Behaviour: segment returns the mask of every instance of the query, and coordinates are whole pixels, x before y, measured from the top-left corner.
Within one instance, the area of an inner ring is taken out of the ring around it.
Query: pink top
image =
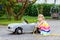
[[[48,23],[45,22],[40,25],[39,26],[40,31],[41,30],[45,30],[46,31],[50,30],[50,25],[49,27]]]

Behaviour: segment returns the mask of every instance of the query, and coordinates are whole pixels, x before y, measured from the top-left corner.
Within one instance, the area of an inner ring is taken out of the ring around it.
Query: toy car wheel
[[[17,29],[16,27],[15,33],[18,34],[22,34],[23,33],[22,28],[18,27]]]

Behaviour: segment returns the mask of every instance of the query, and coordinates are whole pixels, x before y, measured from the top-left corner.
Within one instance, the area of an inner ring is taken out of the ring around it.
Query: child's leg
[[[37,27],[34,27],[33,34],[36,33]]]
[[[40,32],[38,27],[36,31],[38,32],[36,33],[40,33]]]
[[[40,33],[39,28],[37,27],[35,27],[33,33]]]

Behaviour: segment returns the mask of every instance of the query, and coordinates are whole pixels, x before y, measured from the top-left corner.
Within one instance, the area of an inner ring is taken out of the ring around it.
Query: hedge
[[[50,11],[51,7],[55,6],[53,4],[35,4],[33,5],[29,5],[27,9],[25,11],[24,15],[33,16],[37,16],[38,14],[38,12],[39,10],[39,14],[41,10],[39,9],[41,9],[41,5],[42,5],[43,9],[43,13],[41,13],[45,16],[50,16]],[[12,7],[13,8],[15,13],[19,12],[19,10],[22,6],[23,5],[19,4]],[[5,12],[6,14],[5,10],[1,11],[0,10],[0,15],[1,17],[3,13],[3,16]],[[60,5],[56,5],[59,7],[60,7]],[[37,12],[37,7],[38,9],[38,10]],[[1,15],[1,13],[2,13],[2,14]]]
[[[0,17],[1,17],[6,13],[3,5],[1,3],[0,5]]]
[[[37,16],[38,14],[37,15],[37,10],[35,5],[30,5],[25,11],[25,15],[32,16]]]
[[[25,14],[26,15],[33,16],[37,16],[38,15],[37,8],[38,8],[40,14],[41,9],[40,11],[41,8],[41,5],[42,5],[43,9],[43,13],[41,13],[45,16],[50,16],[50,11],[51,7],[55,6],[52,4],[35,4],[35,5],[30,6],[26,9]]]

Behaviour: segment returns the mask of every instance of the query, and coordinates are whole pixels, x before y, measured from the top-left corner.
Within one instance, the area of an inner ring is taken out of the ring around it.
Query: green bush
[[[1,18],[4,14],[5,16],[6,11],[5,13],[5,8],[3,6],[2,9],[0,11],[0,16]]]
[[[25,15],[32,16],[37,16],[38,14],[37,15],[37,10],[35,5],[30,5],[25,11]]]
[[[35,5],[30,6],[26,9],[25,14],[26,15],[33,16],[37,16],[38,14],[37,7],[39,11],[39,14],[41,10],[39,9],[41,9],[41,5],[42,5],[43,9],[43,15],[46,16],[50,16],[50,11],[51,7],[55,6],[52,4],[35,4]]]
[[[25,11],[24,15],[33,16],[37,16],[38,14],[38,12],[39,10],[39,14],[41,10],[39,9],[41,9],[41,5],[42,5],[43,9],[43,15],[46,16],[50,16],[50,11],[51,7],[55,6],[52,4],[33,4],[35,5],[29,5],[27,9]],[[18,13],[19,12],[21,7],[22,7],[22,4],[17,4],[19,5],[15,5],[11,8],[13,8],[15,13]],[[4,15],[4,13],[6,13],[4,10],[0,12],[0,16]],[[60,5],[56,5],[59,6],[60,9]],[[37,12],[37,7],[38,9],[38,10]]]
[[[38,11],[39,11],[39,13],[42,11],[40,10],[42,5],[43,9],[43,15],[46,16],[51,16],[50,11],[52,6],[53,8],[54,4],[35,4],[33,5],[29,5],[25,11],[24,15],[33,16],[37,16],[38,15]],[[22,6],[22,4],[17,4],[19,5],[15,5],[13,8],[15,13],[19,12],[19,11]],[[60,5],[55,5],[58,6],[60,7]],[[36,9],[38,8],[38,10]]]
[[[50,16],[51,14],[50,13],[51,7],[55,6],[52,4],[43,4],[43,15],[46,16]]]
[[[16,14],[19,12],[22,7],[22,5],[20,4],[15,5],[13,7],[15,15]]]

